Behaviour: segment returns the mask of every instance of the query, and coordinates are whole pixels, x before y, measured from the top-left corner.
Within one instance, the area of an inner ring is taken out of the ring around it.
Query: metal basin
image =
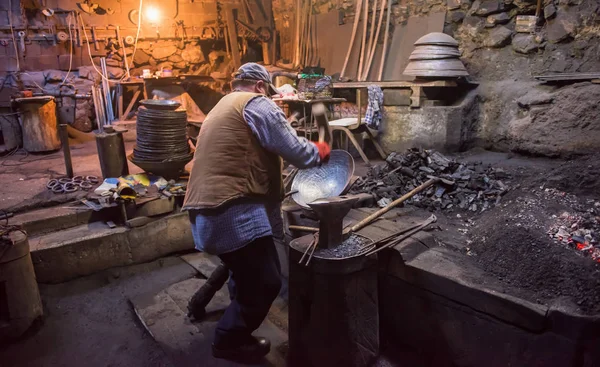
[[[292,191],[299,191],[292,195],[293,200],[303,208],[309,209],[308,203],[321,199],[338,196],[343,192],[349,183],[354,172],[354,161],[352,157],[348,152],[341,150],[332,150],[329,162],[318,167],[308,169],[300,170],[297,174],[292,183]]]
[[[146,99],[139,102],[139,103],[149,109],[162,110],[175,110],[181,106],[181,103],[176,101],[170,100],[162,100]]]
[[[193,152],[190,152],[186,158],[168,161],[156,161],[136,159],[133,154],[128,155],[128,160],[148,173],[152,173],[165,178],[166,179],[177,179],[180,175],[185,167],[193,158]]]

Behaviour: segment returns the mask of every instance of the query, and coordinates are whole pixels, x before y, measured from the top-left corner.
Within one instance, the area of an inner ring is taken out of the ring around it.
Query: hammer
[[[327,142],[330,146],[332,143],[332,132],[328,122],[327,113],[327,109],[323,103],[317,103],[312,105],[312,116],[316,122],[319,133],[319,142]]]

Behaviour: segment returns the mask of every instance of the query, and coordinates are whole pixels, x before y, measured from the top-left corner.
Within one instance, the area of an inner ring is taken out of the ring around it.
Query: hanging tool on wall
[[[126,77],[129,78],[130,76],[129,62],[128,62],[126,49],[125,48],[123,39],[120,32],[120,26],[116,25],[116,34],[119,45],[119,47],[122,52],[124,65],[125,65],[126,73]]]
[[[96,27],[94,26],[91,27],[91,31],[92,39],[94,44],[94,48],[97,52],[99,49],[98,40],[96,32]]]
[[[25,45],[25,39],[26,33],[23,31],[19,31],[18,34],[20,47],[22,55],[23,57],[25,54],[25,50],[26,52]]]

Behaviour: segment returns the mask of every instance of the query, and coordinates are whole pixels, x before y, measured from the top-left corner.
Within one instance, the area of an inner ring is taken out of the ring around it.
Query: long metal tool
[[[130,76],[130,72],[129,65],[127,57],[127,53],[124,44],[123,39],[121,36],[120,30],[120,26],[116,25],[116,33],[118,40],[119,46],[122,51],[123,55],[123,59],[126,70],[126,75],[128,79]]]
[[[344,62],[340,75],[340,79],[344,76],[349,60],[353,47],[358,27],[358,25],[361,13],[362,5],[363,0],[356,0],[356,4],[354,17],[354,21],[352,33],[346,56]]]
[[[102,80],[103,84],[104,99],[106,104],[106,112],[107,124],[111,124],[114,119],[114,115],[112,107],[112,102],[109,82],[108,81],[108,75],[106,62],[106,58],[102,56],[101,61],[101,65],[103,76]]]
[[[346,235],[350,233],[355,232],[363,228],[369,224],[373,221],[405,201],[441,180],[438,178],[432,178],[427,181],[391,203],[387,206],[370,215],[353,226],[345,229],[344,234]]]
[[[395,239],[392,241],[376,249],[369,251],[363,255],[368,256],[375,254],[380,251],[384,249],[393,247],[397,245],[406,239],[410,237],[423,229],[427,226],[437,221],[437,217],[435,215],[431,215],[430,217],[415,228],[406,233],[400,237]]]

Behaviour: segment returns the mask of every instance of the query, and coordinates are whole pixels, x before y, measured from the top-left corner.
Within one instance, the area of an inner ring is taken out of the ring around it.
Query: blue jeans
[[[215,333],[214,345],[220,348],[234,348],[241,345],[252,342],[251,335],[260,325],[267,315],[272,303],[277,296],[281,287],[281,275],[280,264],[272,236],[262,237],[235,251],[219,255],[220,258],[230,271],[229,289],[231,294],[231,302],[218,323]]]

